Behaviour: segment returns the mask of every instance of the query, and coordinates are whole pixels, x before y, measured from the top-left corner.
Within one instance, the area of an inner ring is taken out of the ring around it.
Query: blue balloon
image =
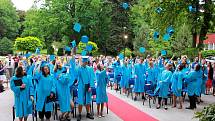
[[[140,47],[139,50],[140,53],[144,53],[146,49],[144,47]]]
[[[88,36],[85,35],[81,37],[81,42],[86,43],[88,43],[89,39]]]
[[[124,58],[124,56],[121,52],[118,56],[120,60],[123,60]]]
[[[128,9],[129,5],[127,2],[124,2],[122,5],[122,6],[124,9]]]
[[[154,32],[153,38],[155,39],[153,40],[158,40],[159,36],[159,32]]]
[[[164,56],[167,54],[166,50],[161,50],[161,55]]]
[[[93,47],[92,45],[87,45],[86,48],[87,51],[92,51]]]
[[[164,41],[168,41],[170,39],[170,35],[169,34],[165,34],[163,37],[163,38]]]
[[[85,50],[83,50],[81,54],[82,56],[86,56],[87,55],[87,51]]]
[[[80,32],[81,28],[81,24],[77,23],[75,23],[73,29],[75,30],[73,31]]]

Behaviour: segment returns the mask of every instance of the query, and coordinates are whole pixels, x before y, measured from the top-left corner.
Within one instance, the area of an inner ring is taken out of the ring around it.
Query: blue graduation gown
[[[178,97],[182,96],[181,95],[183,82],[183,73],[179,71],[177,71],[173,73],[171,81],[172,83],[171,87],[173,94],[177,96]]]
[[[172,72],[167,70],[164,70],[161,75],[161,80],[159,81],[158,82],[157,88],[155,89],[155,93],[158,93],[159,97],[166,98],[168,98],[169,85],[171,81],[172,76]]]
[[[147,75],[148,73],[147,78],[147,83],[151,82],[154,86],[156,83],[156,73],[155,68],[150,68],[150,66],[147,70]]]
[[[122,73],[121,66],[115,66],[114,69],[114,80],[115,84],[118,80],[118,82],[122,79],[120,78],[119,80],[119,75]]]
[[[53,109],[53,104],[52,102],[46,103],[46,100],[47,96],[50,96],[51,92],[55,94],[56,94],[56,81],[53,75],[49,75],[46,77],[45,77],[42,75],[41,75],[38,81],[37,90],[37,95],[38,97],[36,105],[36,110],[38,111],[42,111],[44,106],[45,106],[45,112],[50,111],[54,110]]]
[[[71,110],[70,105],[71,94],[70,93],[69,81],[71,81],[69,74],[66,74],[64,73],[60,75],[59,78],[56,83],[57,95],[57,96],[59,100],[60,111],[64,113],[65,112],[69,112]]]
[[[80,105],[91,104],[91,102],[92,98],[91,100],[92,93],[87,91],[86,93],[85,90],[85,86],[86,84],[90,84],[91,89],[92,88],[95,87],[94,81],[95,79],[95,75],[93,70],[94,69],[88,66],[85,67],[81,66],[80,66],[78,70],[78,104]]]
[[[106,76],[107,78],[106,71],[106,70],[101,71],[97,70],[96,73],[97,86],[96,89],[96,103],[99,104],[103,103],[108,102],[108,98],[106,90],[107,83]]]
[[[75,79],[79,78],[76,76],[78,75],[78,71],[77,67],[75,63],[75,60],[73,59],[70,60],[70,65],[69,72],[71,80],[69,83],[70,86],[72,86],[75,80]]]
[[[128,66],[123,66],[122,69],[122,78],[120,82],[120,86],[123,88],[128,88],[129,86],[129,79],[130,79],[132,75],[130,74],[132,74],[132,70],[131,69],[133,68],[131,68],[127,65]]]
[[[29,115],[27,114],[32,114],[32,105],[29,105],[30,98],[31,94],[32,96],[34,95],[34,91],[32,83],[32,78],[29,76],[25,76],[21,78],[17,78],[16,76],[13,76],[10,81],[10,87],[11,89],[14,93],[15,103],[16,117],[25,117]],[[14,85],[16,84],[13,82],[19,79],[22,79],[22,81],[26,86],[27,87],[23,90],[20,90],[20,87]]]
[[[187,84],[188,94],[189,96],[193,96],[194,94],[197,95],[198,95],[198,83],[197,85],[198,81],[199,76],[198,78],[199,72],[193,71],[191,71],[185,78],[186,80],[185,81]]]
[[[134,92],[139,93],[143,93],[144,92],[145,82],[145,76],[146,70],[144,64],[136,64],[134,68],[135,68],[135,76],[136,74],[137,78],[135,78],[134,88]]]

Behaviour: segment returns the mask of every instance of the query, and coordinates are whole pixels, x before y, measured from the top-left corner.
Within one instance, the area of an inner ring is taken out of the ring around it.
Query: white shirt
[[[13,59],[12,58],[10,59],[8,58],[5,60],[6,68],[14,68],[15,67],[15,63]]]

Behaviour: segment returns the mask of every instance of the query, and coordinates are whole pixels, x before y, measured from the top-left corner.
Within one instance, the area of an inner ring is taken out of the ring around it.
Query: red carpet
[[[109,103],[109,109],[124,121],[158,121],[158,120],[143,112],[139,110],[133,106],[127,103],[116,97],[111,94],[108,93]]]

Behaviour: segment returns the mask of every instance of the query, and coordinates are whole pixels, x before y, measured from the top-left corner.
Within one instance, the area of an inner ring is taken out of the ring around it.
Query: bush
[[[64,54],[64,48],[59,48],[57,54],[59,56],[63,56]]]
[[[52,55],[54,55],[54,48],[52,46],[48,46],[47,49],[47,54]]]
[[[78,55],[79,53],[80,55],[82,51],[86,49],[86,46],[87,44],[80,42],[79,42],[77,50]],[[97,44],[93,42],[89,41],[88,44],[88,45],[92,45],[93,48],[92,51],[93,56],[96,52],[97,54],[98,49]]]
[[[13,42],[7,38],[5,37],[1,39],[0,40],[0,55],[5,55],[14,53],[13,52]]]
[[[36,48],[42,48],[43,46],[43,42],[39,39],[37,37],[33,37],[30,36],[22,38],[18,37],[15,41],[14,47],[18,50],[21,51],[26,51],[35,52]]]
[[[204,108],[201,112],[196,112],[195,114],[195,118],[198,118],[199,120],[200,121],[214,121],[215,119],[215,104],[211,105],[209,105],[209,106]]]
[[[128,48],[125,48],[125,55],[126,57],[130,57],[132,55],[132,51]],[[123,48],[120,52],[120,53],[124,54],[124,50]]]
[[[202,57],[204,58],[210,56],[215,56],[215,50],[208,50],[200,52],[202,53]]]

